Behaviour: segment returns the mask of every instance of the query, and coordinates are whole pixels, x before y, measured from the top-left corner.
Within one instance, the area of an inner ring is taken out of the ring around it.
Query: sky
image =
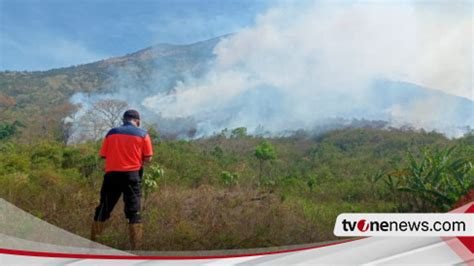
[[[0,70],[45,70],[92,62],[109,57],[124,55],[160,43],[187,44],[238,31],[254,24],[256,16],[266,10],[272,1],[268,0],[152,0],[40,0],[0,0]]]

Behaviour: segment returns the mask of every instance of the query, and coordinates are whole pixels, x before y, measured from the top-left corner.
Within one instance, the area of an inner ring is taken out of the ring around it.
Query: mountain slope
[[[187,45],[160,44],[129,54],[82,65],[36,72],[14,72],[8,71],[0,72],[0,108],[2,112],[0,119],[4,121],[18,120],[33,128],[36,132],[56,130],[61,131],[61,122],[64,117],[73,113],[75,109],[69,102],[70,98],[78,92],[95,95],[112,95],[120,93],[127,101],[135,103],[153,95],[170,93],[177,84],[191,77],[199,79],[208,72],[215,57],[213,49],[225,35],[216,38]],[[410,121],[417,125],[418,121],[425,122],[419,126],[430,129],[431,119],[448,120],[459,125],[474,125],[473,112],[474,102],[464,98],[446,94],[409,83],[377,80],[367,94],[366,105],[351,107],[352,99],[346,97],[345,101],[339,104],[350,107],[345,112],[351,115],[344,118],[396,121],[401,116],[410,116]],[[247,108],[249,103],[247,94],[240,103],[238,98],[233,103],[232,109]],[[422,110],[437,109],[431,114],[421,114],[417,110],[421,104],[434,106],[423,106]],[[268,106],[263,106],[265,110],[274,110],[275,102],[268,101]],[[167,123],[169,128],[175,128],[173,121],[161,121],[162,124]],[[256,96],[263,97],[257,91]],[[224,121],[226,117],[220,119]]]
[[[28,72],[16,72],[8,71],[0,72],[0,93],[15,98],[20,107],[30,104],[34,98],[36,104],[56,104],[68,98],[76,92],[103,92],[113,90],[118,83],[117,79],[119,74],[125,73],[133,78],[133,85],[138,88],[150,86],[151,82],[158,80],[164,82],[163,86],[168,87],[170,82],[175,79],[183,73],[199,74],[205,67],[208,61],[213,57],[212,50],[220,38],[209,40],[188,45],[178,45],[162,44],[151,47],[120,57],[112,58],[88,64],[44,71]]]

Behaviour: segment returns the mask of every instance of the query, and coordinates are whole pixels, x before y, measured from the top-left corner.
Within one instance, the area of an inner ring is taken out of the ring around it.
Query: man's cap
[[[136,119],[140,120],[140,115],[138,111],[132,109],[125,111],[125,112],[123,116],[124,119]]]

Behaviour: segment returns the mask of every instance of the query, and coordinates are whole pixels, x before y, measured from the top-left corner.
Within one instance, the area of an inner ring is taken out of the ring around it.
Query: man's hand
[[[152,157],[150,156],[146,156],[148,157],[144,157],[143,160],[143,165],[146,165],[150,163],[152,159]]]

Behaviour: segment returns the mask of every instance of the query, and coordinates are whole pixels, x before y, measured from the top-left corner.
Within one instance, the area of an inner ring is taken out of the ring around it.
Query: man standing
[[[132,250],[140,249],[141,245],[143,232],[140,213],[140,205],[141,191],[140,187],[144,164],[150,161],[153,154],[150,137],[145,130],[139,128],[140,124],[140,114],[135,110],[127,110],[123,116],[123,125],[112,129],[107,133],[100,151],[100,156],[105,159],[105,172],[104,179],[100,193],[100,203],[95,210],[94,221],[91,230],[91,240],[95,241],[105,228],[104,223],[110,216],[110,214],[122,194],[125,207],[125,215],[129,222],[129,236]]]

